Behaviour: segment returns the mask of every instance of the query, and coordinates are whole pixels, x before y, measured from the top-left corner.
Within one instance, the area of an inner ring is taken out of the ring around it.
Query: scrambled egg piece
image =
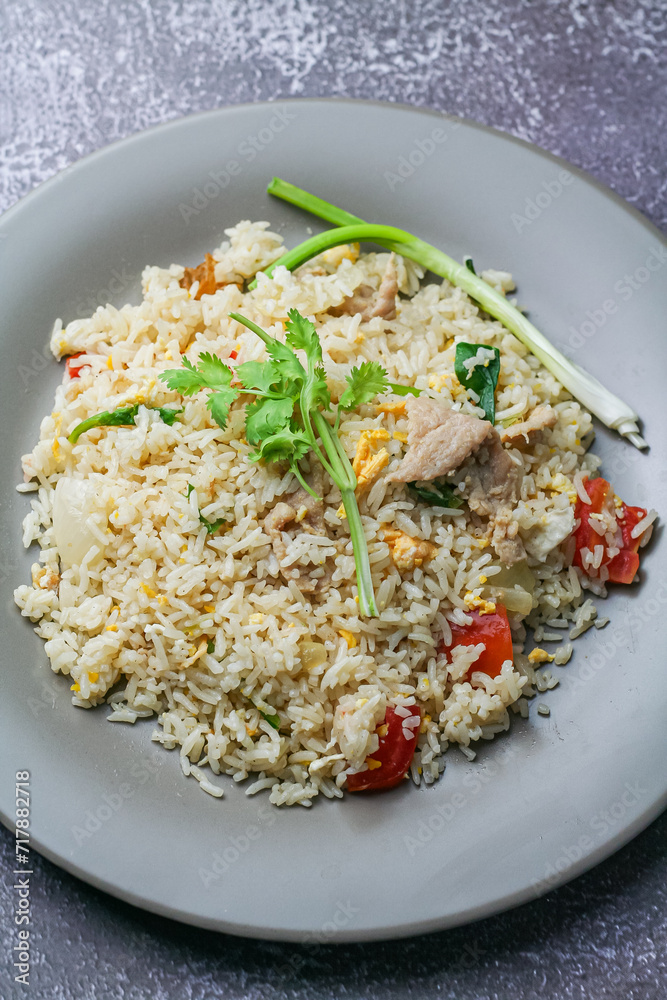
[[[460,395],[465,395],[465,390],[461,385],[455,373],[451,372],[431,376],[429,379],[429,388],[441,394],[443,388],[446,387],[448,381],[451,380],[450,392],[454,398]]]
[[[340,629],[339,634],[346,642],[349,649],[353,648],[357,646],[357,641],[353,633],[348,630],[344,629]],[[359,704],[357,707],[361,707]]]
[[[576,491],[570,479],[562,473],[558,471],[552,478],[548,488],[554,493],[565,493],[572,504],[576,504],[577,496]]]
[[[406,403],[404,399],[398,402],[393,402],[383,403],[377,406],[377,413],[390,414],[397,416],[403,416],[406,412]]]
[[[366,430],[362,432],[358,443],[355,457],[353,461],[353,468],[358,480],[357,493],[365,491],[377,477],[382,469],[388,464],[389,458],[387,450],[382,448],[374,454],[374,449],[380,441],[390,440],[389,432],[384,429],[376,430]]]
[[[378,452],[373,451],[379,442],[389,440],[391,436],[387,430],[383,429],[362,431],[352,465],[357,478],[356,496],[360,495],[368,489],[389,461],[389,454],[383,446]],[[338,517],[342,519],[346,516],[342,503],[337,512]]]
[[[208,640],[204,637],[200,642],[195,651],[185,662],[185,666],[190,666],[196,662],[207,652],[208,644]]]
[[[321,258],[326,265],[337,268],[345,259],[349,260],[353,263],[357,262],[360,252],[360,247],[357,242],[352,244],[347,244],[332,248],[322,253]]]
[[[547,651],[539,647],[535,647],[528,655],[528,659],[531,664],[536,664],[553,661],[554,656],[549,654]]]
[[[434,557],[438,550],[437,546],[427,541],[416,539],[397,529],[384,529],[384,539],[388,543],[393,562],[399,570],[411,570]]]
[[[464,601],[468,607],[468,608],[478,610],[480,615],[496,613],[496,605],[493,601],[488,601],[472,592],[467,592],[464,596]]]
[[[40,568],[39,564],[34,564],[31,573],[33,584],[40,589],[57,589],[60,579],[59,574],[49,566],[45,566]]]

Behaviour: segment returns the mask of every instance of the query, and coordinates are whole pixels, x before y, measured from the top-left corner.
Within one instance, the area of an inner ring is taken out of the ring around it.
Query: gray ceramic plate
[[[640,587],[616,589],[605,607],[613,623],[584,637],[548,700],[553,713],[513,727],[511,735],[483,747],[473,764],[452,751],[443,780],[433,789],[400,788],[390,793],[279,811],[229,781],[224,800],[212,800],[181,775],[177,759],[150,742],[151,722],[130,727],[105,723],[106,710],[80,711],[70,706],[69,682],[51,673],[40,641],[13,606],[12,587],[29,579],[30,556],[21,549],[20,525],[28,500],[14,492],[21,454],[31,448],[62,372],[44,349],[53,321],[89,313],[99,303],[138,302],[144,264],[195,263],[220,240],[223,228],[242,218],[268,219],[292,244],[318,223],[263,193],[272,174],[283,176],[368,219],[404,227],[460,257],[471,252],[477,265],[511,269],[536,325],[640,412],[652,451],[644,456],[602,429],[595,445],[618,492],[631,502],[658,507],[667,474],[663,417],[667,254],[661,235],[611,193],[550,155],[487,129],[402,107],[338,101],[302,101],[229,108],[165,125],[95,153],[38,189],[0,220],[1,456],[2,597],[3,611],[0,803],[5,824],[12,826],[15,771],[30,771],[32,845],[70,872],[132,903],[194,924],[260,937],[344,941],[403,935],[459,924],[529,900],[591,867],[633,837],[663,809],[667,785],[665,630],[667,587],[655,539],[643,562]]]

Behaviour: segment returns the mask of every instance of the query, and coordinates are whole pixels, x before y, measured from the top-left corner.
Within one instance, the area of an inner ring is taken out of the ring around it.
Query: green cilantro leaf
[[[182,363],[183,367],[180,369],[170,369],[160,374],[159,378],[167,384],[168,388],[179,393],[184,396],[193,396],[203,388],[201,376],[192,364],[187,358],[183,358]]]
[[[234,376],[232,369],[227,365],[217,356],[209,352],[204,352],[200,354],[196,368],[200,374],[203,384],[207,387],[213,389],[217,389],[229,386]]]
[[[306,372],[298,359],[289,346],[269,335],[258,325],[237,313],[229,313],[230,318],[242,324],[255,333],[264,342],[267,352],[274,362],[279,363],[282,380],[294,380],[299,384],[306,379]]]
[[[229,388],[213,393],[207,402],[207,406],[215,422],[223,429],[226,427],[230,406],[236,398],[239,392],[236,389],[229,387]]]
[[[339,401],[339,408],[345,411],[349,411],[368,402],[378,394],[385,392],[388,387],[387,374],[383,367],[377,362],[364,361],[361,366],[353,368],[346,380],[348,384]]]
[[[421,394],[421,390],[411,386],[407,386],[390,382],[388,384],[388,391],[401,397],[411,395],[417,397]]]
[[[256,390],[262,393],[269,393],[281,380],[280,368],[278,364],[270,361],[263,362],[251,361],[239,365],[236,370],[237,377],[245,388],[252,391]]]
[[[314,324],[293,309],[289,311],[284,344],[271,336],[254,322],[237,313],[231,313],[230,318],[254,332],[266,346],[268,361],[250,362],[239,366],[237,374],[246,391],[257,397],[246,404],[246,439],[257,449],[248,456],[252,461],[285,462],[302,486],[316,498],[315,493],[300,471],[299,461],[311,453],[311,461],[317,458],[338,488],[347,514],[356,566],[360,609],[363,614],[377,615],[367,544],[355,494],[358,479],[338,437],[339,417],[343,409],[350,410],[387,389],[387,375],[379,364],[366,362],[351,372],[333,426],[323,413],[331,410],[331,398],[324,367],[322,346]],[[306,360],[305,369],[295,352],[303,350]],[[272,725],[276,724],[267,713],[266,718]]]
[[[314,324],[292,308],[288,313],[286,344],[294,350],[304,350],[307,362],[307,376],[301,387],[300,394],[300,405],[305,424],[310,428],[310,412],[319,406],[327,410],[330,408],[330,395],[326,380],[326,375],[323,365],[322,347]]]
[[[296,426],[291,424],[280,429],[262,440],[259,449],[249,456],[250,460],[255,461],[277,462],[282,461],[286,462],[291,466],[307,455],[311,447],[311,443],[307,435]]]
[[[470,389],[479,396],[479,405],[484,411],[487,420],[493,423],[495,418],[495,389],[498,381],[500,370],[500,352],[498,348],[482,344],[472,344],[460,342],[456,345],[455,360],[455,370],[458,380],[466,389]],[[487,358],[482,362],[475,365],[470,371],[464,362],[475,357],[480,349],[493,351],[494,358]]]
[[[208,352],[202,352],[195,367],[186,357],[182,359],[183,368],[167,370],[159,376],[172,391],[176,391],[186,396],[191,396],[203,389],[212,389],[214,394],[209,398],[207,405],[215,422],[223,429],[226,425],[230,406],[238,396],[239,390],[231,386],[235,373],[218,357]]]
[[[304,351],[309,362],[313,361],[314,365],[321,364],[323,359],[321,343],[314,324],[309,320],[299,314],[297,310],[293,308],[288,311],[288,321],[285,325],[287,330],[286,343],[294,350],[300,349]]]
[[[294,401],[289,397],[281,399],[265,398],[260,397],[246,406],[246,436],[249,444],[256,445],[269,436],[274,434],[290,422],[294,407]]]

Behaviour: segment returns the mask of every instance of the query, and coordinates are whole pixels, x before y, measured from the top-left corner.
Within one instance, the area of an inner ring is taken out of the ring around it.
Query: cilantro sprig
[[[314,324],[293,308],[289,311],[284,343],[271,336],[254,322],[238,313],[229,316],[256,334],[266,344],[267,360],[241,363],[234,372],[218,358],[209,354],[201,354],[196,365],[184,359],[183,368],[164,372],[160,377],[173,390],[190,397],[203,389],[210,392],[208,404],[212,417],[222,429],[226,426],[230,405],[242,394],[250,397],[245,406],[247,442],[255,449],[249,456],[252,461],[285,462],[305,489],[316,497],[299,468],[299,462],[313,452],[340,491],[351,535],[356,568],[360,612],[369,617],[377,614],[372,582],[368,549],[355,493],[357,478],[339,438],[341,414],[355,409],[390,388],[385,370],[376,362],[364,362],[349,373],[345,389],[334,412],[323,363],[322,347]]]
[[[229,409],[239,392],[230,385],[235,374],[219,357],[204,351],[199,357],[196,367],[186,358],[182,359],[183,368],[170,370],[162,374],[160,378],[167,383],[168,387],[186,397],[196,395],[203,387],[212,390],[207,405],[216,423],[223,428],[226,424]]]

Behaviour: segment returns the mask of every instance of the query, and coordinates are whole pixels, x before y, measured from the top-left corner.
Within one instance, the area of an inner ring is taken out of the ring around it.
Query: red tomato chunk
[[[66,369],[67,373],[71,379],[79,378],[81,370],[86,367],[90,367],[89,362],[85,361],[80,364],[75,360],[83,356],[85,357],[85,352],[79,352],[68,357],[66,361]]]
[[[496,612],[484,614],[474,610],[465,613],[474,619],[471,625],[459,625],[451,622],[452,644],[442,646],[447,653],[456,646],[484,643],[486,648],[471,666],[468,676],[478,670],[493,678],[499,676],[503,663],[507,660],[513,660],[512,639],[506,609],[501,604],[496,604]]]
[[[421,716],[420,708],[416,705],[409,706],[388,706],[384,722],[376,731],[379,738],[379,749],[366,759],[368,770],[347,776],[347,786],[350,791],[369,791],[389,789],[399,784],[407,774],[415,751]],[[397,714],[396,709],[408,711],[408,715],[404,716]]]
[[[620,551],[611,557],[605,539],[592,528],[590,522],[592,514],[600,514],[604,508],[614,503],[614,494],[609,482],[600,477],[594,480],[583,479],[583,485],[591,499],[591,504],[586,504],[578,498],[574,516],[580,522],[574,533],[576,547],[573,559],[573,565],[580,568],[590,577],[599,576],[600,568],[606,567],[608,571],[608,581],[618,583],[631,583],[636,575],[640,561],[638,553],[641,536],[633,539],[632,531],[641,520],[646,517],[647,512],[644,508],[629,506],[624,503],[613,511],[619,526],[619,536],[616,540],[616,546]],[[604,545],[602,560],[599,568],[585,567],[583,555],[586,550],[593,552],[597,545]]]

